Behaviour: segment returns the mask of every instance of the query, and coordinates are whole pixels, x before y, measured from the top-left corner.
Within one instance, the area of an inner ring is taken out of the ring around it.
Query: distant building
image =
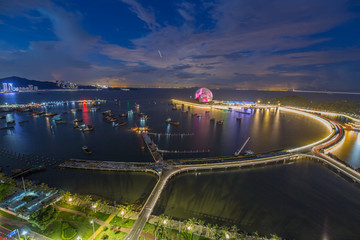
[[[8,90],[7,83],[3,83],[3,92],[7,92]]]
[[[8,83],[8,91],[14,91],[14,88],[12,83]]]
[[[67,88],[74,89],[78,88],[77,84],[69,82],[66,82],[58,80],[56,82],[57,87],[63,88]]]

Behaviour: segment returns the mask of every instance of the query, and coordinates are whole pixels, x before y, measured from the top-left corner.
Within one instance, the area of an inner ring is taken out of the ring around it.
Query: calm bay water
[[[263,168],[217,172],[204,172],[200,174],[186,174],[175,177],[164,191],[155,209],[156,214],[163,214],[180,219],[187,219],[194,217],[203,220],[207,223],[232,226],[237,225],[243,232],[257,232],[263,235],[275,234],[287,239],[307,240],[312,239],[342,240],[359,239],[360,233],[358,226],[360,219],[360,192],[359,188],[317,163],[302,161],[289,165],[282,165]]]
[[[321,139],[327,135],[326,128],[312,119],[280,111],[252,110],[251,115],[213,110],[207,115],[203,109],[192,108],[188,113],[172,110],[168,103],[171,98],[189,98],[196,89],[165,90],[161,89],[142,89],[128,92],[118,91],[84,91],[62,92],[25,93],[0,95],[0,103],[17,103],[59,101],[90,99],[103,99],[110,100],[96,112],[89,111],[91,106],[80,104],[70,104],[49,107],[46,111],[60,113],[62,119],[70,122],[76,118],[82,118],[86,124],[95,125],[95,132],[83,133],[73,129],[71,123],[64,125],[56,125],[51,118],[36,118],[24,113],[9,113],[6,120],[30,120],[22,125],[17,124],[14,131],[0,131],[1,148],[30,156],[26,160],[0,153],[0,162],[4,172],[9,173],[11,169],[22,168],[41,163],[50,164],[73,158],[114,161],[153,161],[148,152],[140,149],[144,144],[140,136],[129,129],[135,126],[150,126],[150,132],[163,133],[194,133],[194,135],[181,137],[153,136],[160,149],[169,150],[185,150],[210,149],[210,153],[190,155],[164,155],[166,159],[173,158],[202,157],[233,154],[244,142],[247,138],[252,137],[245,149],[257,152],[301,146]],[[321,166],[313,163],[302,162],[291,165],[262,169],[209,174],[178,176],[165,190],[156,212],[179,218],[197,217],[209,222],[231,225],[237,224],[242,230],[250,232],[257,231],[263,234],[275,233],[289,239],[357,239],[360,234],[354,224],[360,220],[359,210],[360,190]],[[32,180],[41,181],[68,191],[99,196],[122,203],[143,203],[157,180],[154,176],[143,174],[73,170],[61,170],[50,167],[45,171],[28,176]],[[289,94],[285,92],[274,92],[214,90],[215,99],[227,100],[250,101],[264,100]],[[350,132],[346,134],[351,139],[346,150],[336,154],[342,159],[355,164],[359,162],[358,149],[360,145],[358,135]],[[103,122],[101,112],[111,108],[115,114],[124,113],[131,109],[135,114],[128,118],[126,126],[115,128],[109,123]],[[356,101],[358,97],[349,95],[301,94],[315,100],[346,99]],[[164,120],[170,117],[181,124],[177,127],[166,125]],[[92,156],[85,155],[80,148],[86,144],[93,152]],[[149,119],[142,123],[137,116],[138,111],[146,113]],[[225,125],[219,126],[210,122],[210,118],[223,119]],[[68,112],[73,108],[82,108],[84,112],[73,114]],[[192,117],[191,113],[201,114],[202,118]],[[120,105],[114,104],[115,97],[121,101]],[[140,104],[140,110],[134,109],[135,103]],[[5,125],[4,120],[0,120],[0,126]],[[241,124],[235,117],[242,117]],[[339,220],[336,224],[335,215]]]

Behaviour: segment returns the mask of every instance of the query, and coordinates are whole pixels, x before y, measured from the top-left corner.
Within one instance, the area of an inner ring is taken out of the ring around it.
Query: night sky
[[[183,87],[202,86],[210,88],[224,88],[283,90],[291,89],[314,90],[360,91],[360,0],[225,0],[221,1],[129,0],[0,0],[0,77],[17,76],[44,81],[64,80],[84,84],[100,83],[115,86],[154,87]]]

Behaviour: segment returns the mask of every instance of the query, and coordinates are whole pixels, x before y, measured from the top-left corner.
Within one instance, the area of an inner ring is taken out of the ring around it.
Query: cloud
[[[336,88],[360,88],[360,83],[354,82],[359,76],[353,69],[359,68],[360,50],[358,46],[333,46],[329,43],[337,36],[332,35],[330,30],[340,27],[355,17],[349,10],[349,2],[341,0],[317,0],[292,1],[282,0],[267,1],[255,0],[227,0],[173,3],[174,8],[182,20],[159,23],[151,7],[144,7],[136,0],[121,0],[148,26],[140,38],[129,39],[131,47],[107,42],[100,36],[95,36],[85,31],[81,24],[86,14],[63,8],[50,1],[22,1],[14,0],[14,4],[7,4],[0,9],[6,9],[9,14],[22,14],[26,15],[29,9],[39,11],[40,17],[51,20],[52,30],[57,38],[57,41],[42,41],[30,43],[30,47],[23,52],[17,51],[10,52],[0,48],[1,75],[31,72],[47,81],[55,73],[60,77],[78,81],[107,81],[114,83],[141,86],[170,86],[184,81],[182,85],[194,86],[203,84],[209,87],[213,86],[257,88],[321,88],[325,86]],[[342,76],[347,77],[346,85],[339,86],[337,82]],[[353,63],[351,68],[346,68],[345,63]],[[156,9],[156,14],[161,14],[162,9]]]
[[[146,23],[149,29],[154,30],[158,27],[159,27],[159,25],[156,21],[153,11],[146,9],[140,4],[137,1],[133,0],[122,0],[122,1],[130,6],[130,10],[135,13],[138,17],[140,19]]]

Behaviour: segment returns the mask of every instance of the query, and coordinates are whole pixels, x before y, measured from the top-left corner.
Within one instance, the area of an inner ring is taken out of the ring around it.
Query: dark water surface
[[[303,240],[316,239],[339,240],[360,239],[360,229],[358,225],[360,219],[360,189],[319,164],[312,162],[308,162],[304,160],[294,164],[274,166],[262,168],[220,172],[203,172],[199,174],[186,174],[175,177],[169,184],[162,194],[161,198],[155,209],[156,214],[164,214],[175,218],[186,219],[193,217],[204,220],[205,222],[219,225],[224,224],[229,226],[236,225],[242,230],[248,232],[258,232],[263,235],[276,234],[287,239],[298,239]]]
[[[251,138],[245,149],[257,152],[298,147],[319,140],[327,135],[327,128],[310,118],[286,112],[270,110],[252,110],[251,115],[212,110],[207,115],[204,109],[193,108],[187,113],[172,110],[168,103],[171,98],[189,98],[196,89],[141,89],[134,91],[92,91],[54,92],[8,94],[0,95],[0,103],[19,103],[78,100],[85,99],[105,99],[110,101],[101,106],[101,111],[91,112],[89,105],[68,103],[64,105],[53,106],[41,110],[60,113],[62,119],[71,122],[76,118],[82,118],[86,124],[95,125],[95,132],[83,133],[73,129],[72,124],[58,125],[50,118],[39,117],[35,118],[26,113],[7,113],[7,120],[29,120],[28,124],[16,124],[14,130],[0,131],[0,165],[5,173],[10,173],[11,169],[28,167],[35,164],[51,165],[72,158],[114,161],[153,161],[148,152],[141,149],[144,144],[140,136],[130,129],[135,126],[150,126],[150,132],[161,133],[194,133],[193,136],[174,137],[164,136],[151,136],[159,148],[166,150],[185,150],[210,149],[210,153],[187,155],[165,155],[165,159],[230,155],[240,148],[247,138]],[[156,213],[185,219],[193,216],[214,223],[239,226],[243,230],[249,232],[257,231],[263,234],[275,233],[288,239],[359,239],[360,231],[357,226],[360,219],[360,190],[317,163],[300,162],[295,164],[268,168],[225,172],[205,173],[196,176],[191,174],[180,176],[174,179],[166,189],[156,209]],[[27,177],[36,181],[41,181],[74,193],[91,194],[122,203],[143,203],[155,184],[156,178],[152,175],[128,173],[75,170],[62,170],[48,167],[46,171],[33,174]],[[287,95],[287,92],[235,91],[227,90],[214,90],[215,99],[225,100],[254,101]],[[357,134],[347,132],[347,138],[352,139],[344,150],[335,154],[347,161],[359,165],[359,138]],[[126,120],[127,125],[114,129],[110,123],[103,122],[101,112],[111,108],[116,115],[132,110],[134,114]],[[345,95],[311,94],[300,94],[315,100],[345,99],[357,101],[359,96]],[[164,124],[167,117],[180,122],[178,127]],[[85,155],[80,148],[86,144],[93,152],[92,156]],[[223,119],[225,125],[219,126],[210,122],[210,118]],[[139,121],[138,112],[147,113],[149,120]],[[73,114],[69,112],[73,108],[82,108],[83,112]],[[202,118],[192,117],[191,113],[201,114]],[[120,99],[120,106],[114,103],[113,98]],[[0,119],[0,127],[5,126],[5,121]],[[135,103],[140,104],[139,110],[134,108]],[[235,117],[243,118],[240,124]],[[18,155],[25,154],[23,158]]]

